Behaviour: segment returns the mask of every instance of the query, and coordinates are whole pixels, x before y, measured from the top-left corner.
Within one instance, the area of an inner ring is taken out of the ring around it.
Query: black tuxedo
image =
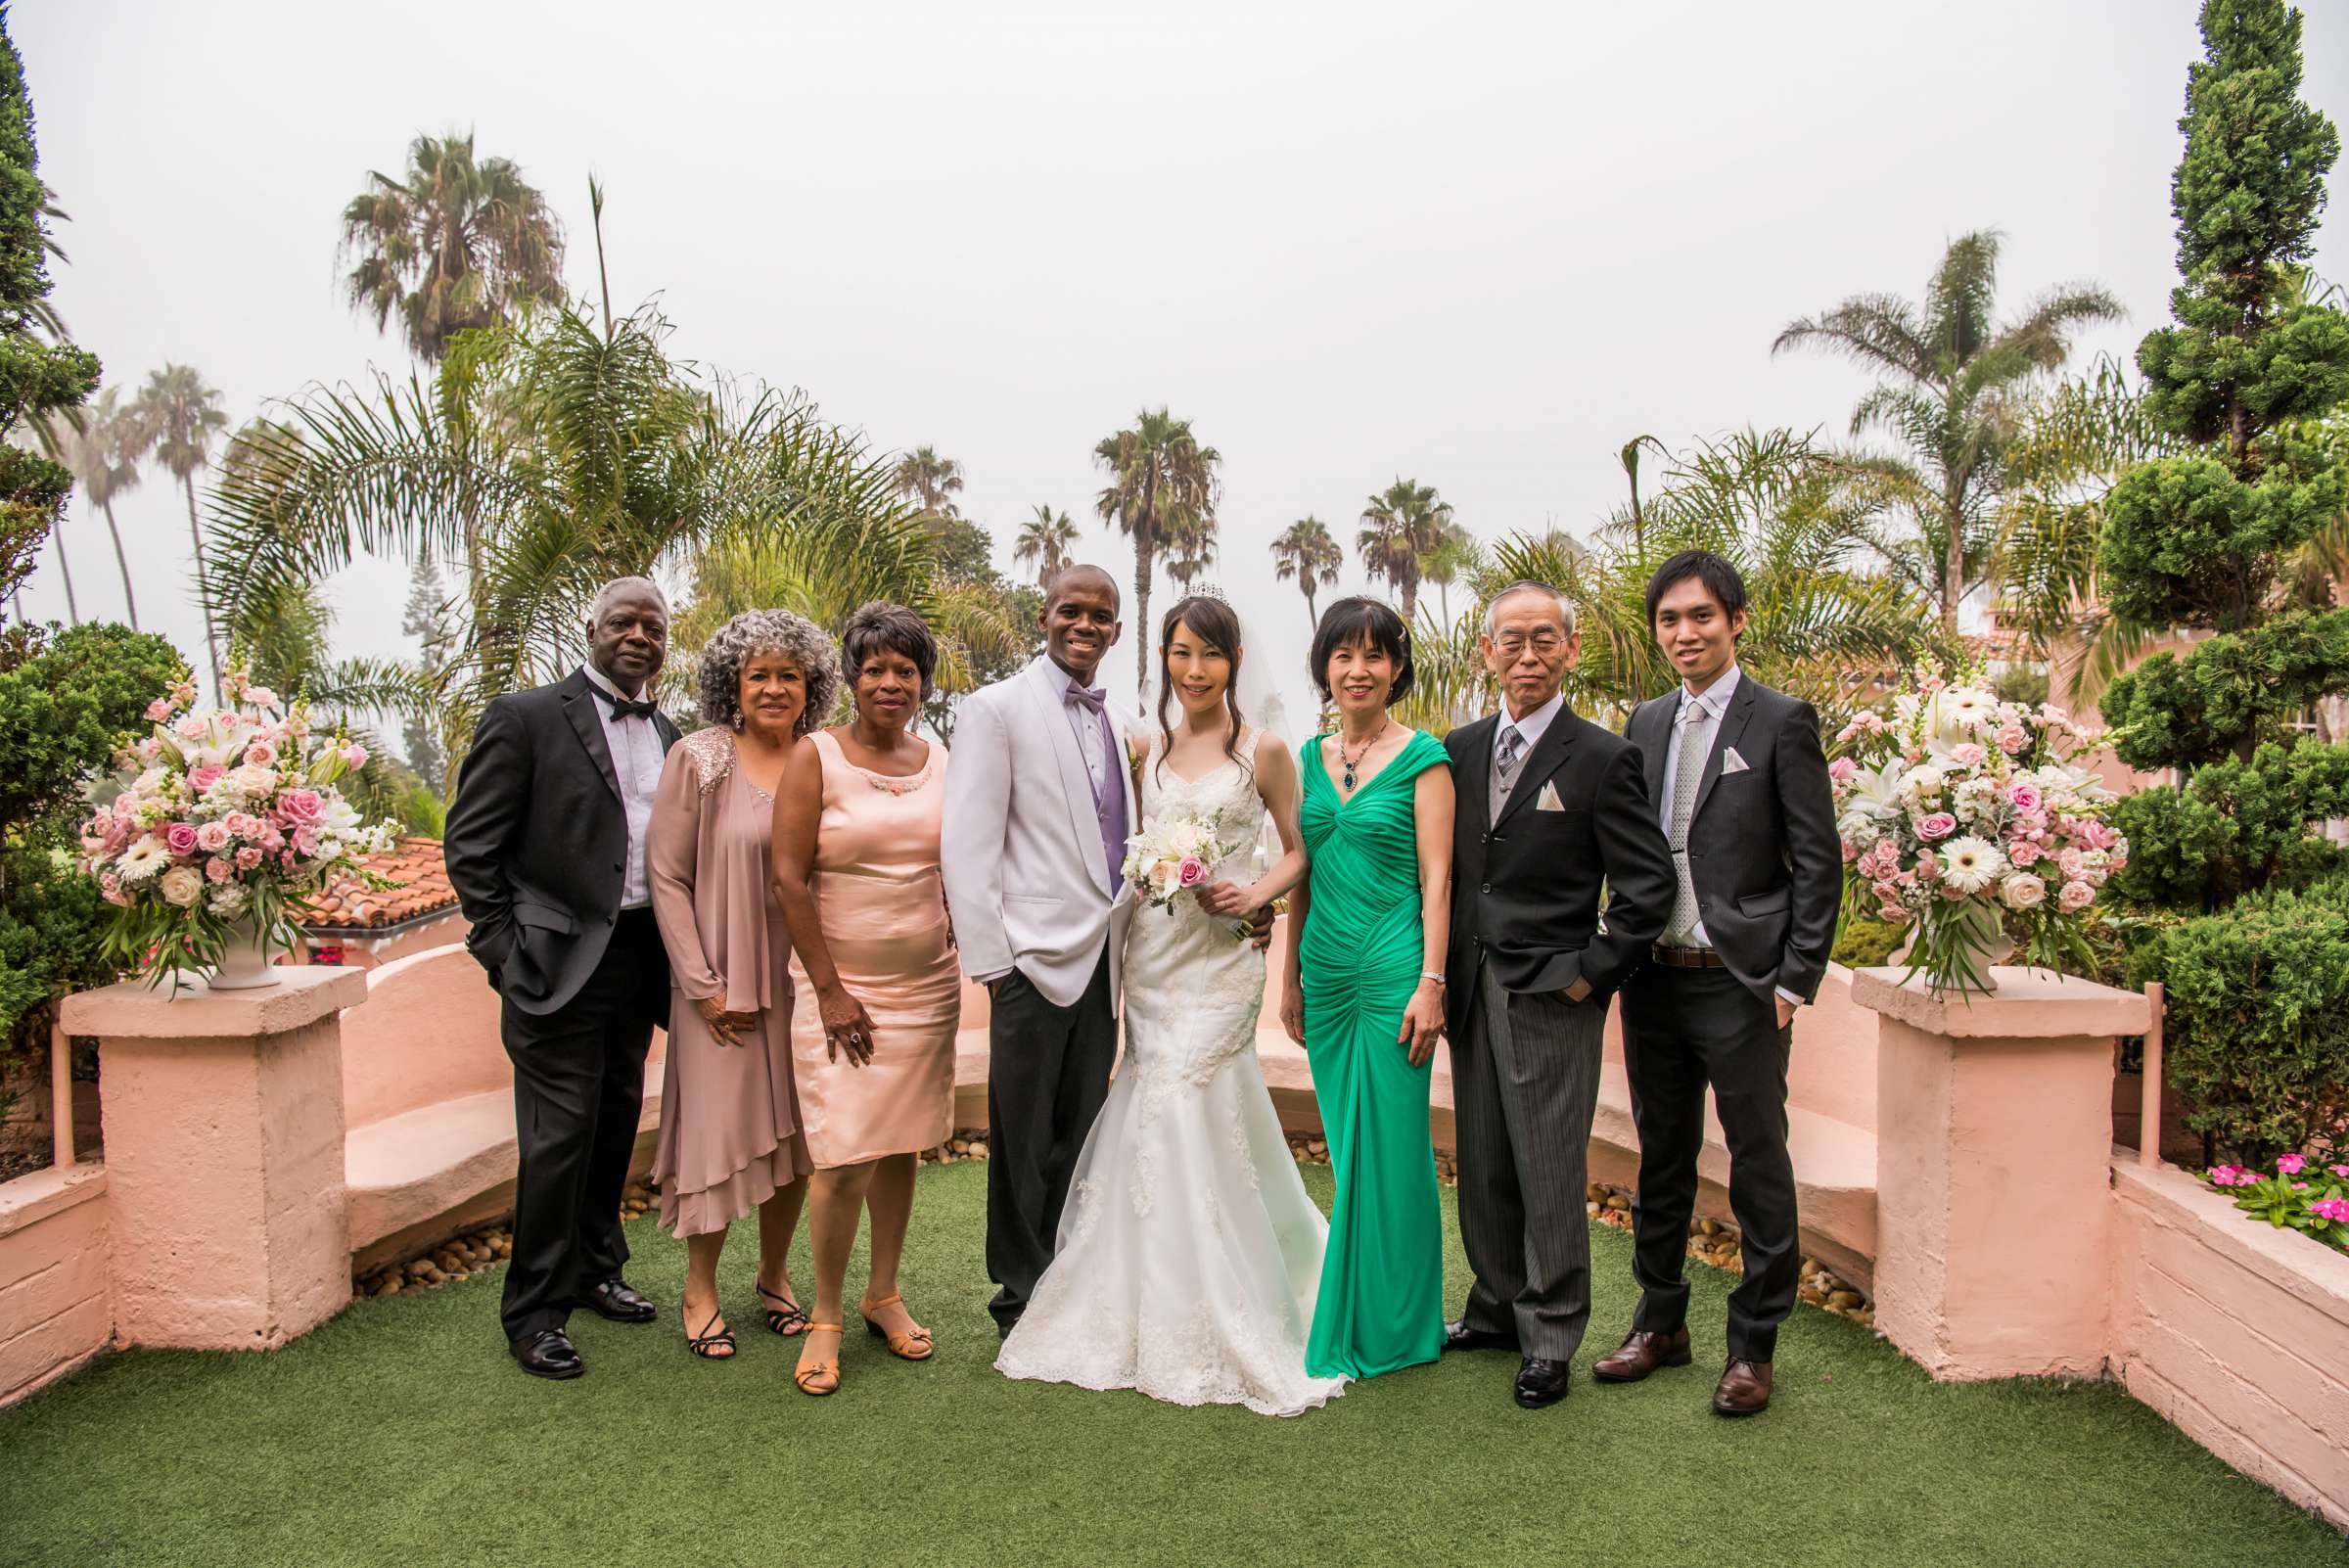
[[[514,1067],[519,1157],[512,1255],[501,1313],[510,1339],[563,1325],[576,1296],[596,1281],[617,1275],[628,1253],[617,1219],[642,1109],[642,1074],[653,1029],[668,1020],[668,966],[650,907],[622,909],[630,832],[597,695],[583,671],[561,682],[494,699],[482,714],[448,815],[443,846],[447,872],[471,926],[467,943],[502,998],[501,1037]],[[657,713],[649,721],[664,752],[679,738],[674,725]]]
[[[1787,1141],[1786,1078],[1793,1029],[1777,1024],[1778,988],[1811,999],[1825,973],[1843,882],[1840,845],[1816,714],[1810,706],[1739,673],[1698,780],[1684,846],[1699,920],[1720,967],[1669,967],[1652,960],[1625,985],[1622,1001],[1627,1074],[1642,1151],[1635,1217],[1636,1277],[1643,1289],[1634,1327],[1667,1334],[1683,1326],[1688,1293],[1683,1267],[1686,1232],[1698,1188],[1706,1090],[1711,1088],[1729,1154],[1729,1201],[1741,1230],[1744,1276],[1729,1298],[1728,1356],[1767,1362],[1773,1357],[1777,1326],[1793,1309],[1799,1272],[1799,1218]],[[1635,709],[1626,728],[1644,756],[1651,796],[1663,811],[1667,759],[1683,697],[1677,690]],[[1732,750],[1745,765],[1733,772],[1725,767]]]
[[[1586,1194],[1588,1147],[1596,1101],[1607,997],[1664,926],[1675,890],[1670,856],[1645,794],[1638,749],[1561,707],[1521,763],[1497,813],[1494,809],[1496,717],[1470,724],[1447,737],[1456,787],[1449,1010],[1463,1241],[1474,1275],[1462,1318],[1474,1329],[1514,1339],[1525,1356],[1565,1362],[1580,1346],[1590,1309]],[[1579,1002],[1565,994],[1580,979],[1591,988]],[[1606,890],[1605,932],[1598,931],[1602,884]]]

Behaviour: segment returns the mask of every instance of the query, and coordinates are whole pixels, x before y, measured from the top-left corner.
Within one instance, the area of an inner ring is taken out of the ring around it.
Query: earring
[[[744,732],[746,723],[746,715],[739,712],[732,717],[732,728],[738,733]]]

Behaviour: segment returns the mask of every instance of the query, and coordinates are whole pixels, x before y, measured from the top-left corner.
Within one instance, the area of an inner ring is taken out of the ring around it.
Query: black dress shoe
[[[1518,1351],[1520,1347],[1517,1337],[1512,1333],[1474,1328],[1464,1318],[1446,1323],[1443,1348],[1445,1352],[1496,1349]]]
[[[1526,1357],[1514,1384],[1514,1402],[1525,1408],[1541,1408],[1555,1404],[1570,1392],[1571,1364],[1565,1361]]]
[[[583,1304],[599,1315],[609,1320],[626,1323],[652,1322],[657,1316],[657,1309],[652,1302],[638,1294],[622,1279],[616,1276],[592,1285],[582,1297]]]
[[[560,1329],[546,1329],[513,1340],[511,1352],[524,1370],[535,1376],[557,1380],[575,1378],[584,1373],[583,1361],[565,1332]]]

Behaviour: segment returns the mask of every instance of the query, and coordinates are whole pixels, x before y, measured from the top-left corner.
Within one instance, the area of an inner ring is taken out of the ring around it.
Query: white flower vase
[[[1998,912],[1988,904],[1970,899],[1940,918],[1962,928],[1961,941],[1973,957],[1978,976],[1970,978],[1962,973],[1937,975],[1927,968],[1922,972],[1925,985],[1934,994],[1991,994],[1998,989],[1993,966],[2010,964],[2015,948]],[[1926,926],[1921,920],[1910,923],[1906,940],[1888,956],[1887,964],[1908,968],[1912,963],[1911,954]]]
[[[265,932],[256,921],[239,921],[229,925],[227,942],[219,965],[207,979],[207,988],[213,991],[258,989],[278,984]]]

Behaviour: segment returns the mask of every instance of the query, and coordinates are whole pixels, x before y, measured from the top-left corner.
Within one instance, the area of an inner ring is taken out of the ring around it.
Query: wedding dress
[[[1144,906],[1134,912],[1125,959],[1125,1049],[1114,1083],[1081,1154],[1052,1263],[994,1364],[1008,1376],[1106,1389],[1129,1388],[1180,1406],[1238,1404],[1265,1414],[1296,1415],[1342,1392],[1345,1379],[1308,1377],[1304,1360],[1328,1226],[1306,1191],[1269,1097],[1253,1045],[1266,983],[1266,956],[1184,895],[1170,911]],[[1237,757],[1193,782],[1161,765],[1156,741],[1142,772],[1141,809],[1145,819],[1194,818],[1215,823],[1217,841],[1239,847],[1211,872],[1211,880],[1249,881],[1266,814],[1253,778],[1254,731],[1244,731]]]

